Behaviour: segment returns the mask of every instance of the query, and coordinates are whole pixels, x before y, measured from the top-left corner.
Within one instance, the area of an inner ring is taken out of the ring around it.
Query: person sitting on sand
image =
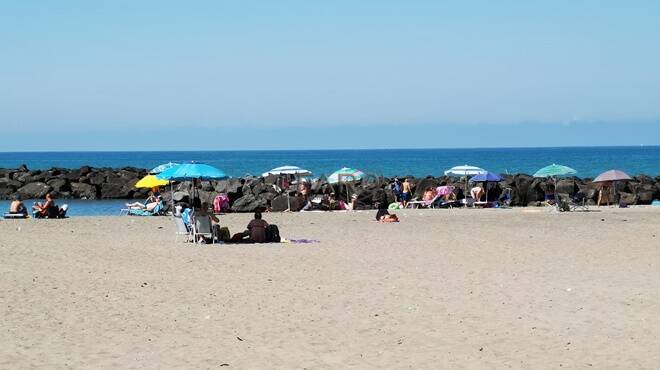
[[[483,188],[480,186],[476,186],[472,188],[470,192],[472,197],[476,202],[480,201],[482,197],[485,193]]]
[[[9,214],[16,215],[21,215],[25,217],[27,217],[28,213],[28,211],[21,199],[20,195],[16,195],[14,199],[11,203],[10,205]]]
[[[55,200],[54,196],[50,193],[46,193],[46,202],[44,203],[40,203],[38,202],[33,205],[32,209],[37,212],[35,214],[41,217],[48,217],[49,213],[49,210],[53,207],[55,207]]]
[[[150,212],[154,210],[162,201],[162,197],[160,195],[156,196],[153,192],[147,199],[144,203],[137,202],[131,203],[126,203],[126,207],[130,209],[143,210]]]
[[[232,242],[266,243],[267,241],[267,233],[268,223],[262,219],[262,214],[258,211],[254,213],[254,219],[249,222],[247,228],[244,232],[235,234],[231,239]]]

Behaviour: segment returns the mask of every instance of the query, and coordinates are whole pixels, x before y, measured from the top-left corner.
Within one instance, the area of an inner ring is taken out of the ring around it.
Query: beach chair
[[[173,217],[176,228],[176,232],[175,242],[178,242],[178,240],[180,236],[184,236],[185,238],[185,242],[190,242],[191,240],[191,232],[186,225],[181,217]]]
[[[198,243],[205,243],[206,239],[210,239],[213,243],[215,240],[212,227],[212,223],[210,217],[206,216],[195,216],[194,219],[192,232],[193,240]]]
[[[157,216],[162,214],[163,210],[164,207],[163,202],[159,202],[156,206],[152,211],[149,211],[145,209],[127,209],[127,211],[125,214],[133,216]]]
[[[3,216],[4,219],[26,219],[28,218],[28,214],[26,213],[5,213]]]
[[[577,192],[575,195],[570,198],[570,210],[573,211],[589,211],[589,207],[587,203],[587,199],[586,195],[582,192]]]

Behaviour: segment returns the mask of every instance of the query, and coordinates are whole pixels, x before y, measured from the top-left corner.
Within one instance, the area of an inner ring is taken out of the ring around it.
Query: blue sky
[[[257,149],[411,147],[613,145],[660,144],[660,1],[575,1],[342,1],[193,1],[116,1],[4,1],[0,13],[0,123],[3,133],[2,150],[172,149]]]

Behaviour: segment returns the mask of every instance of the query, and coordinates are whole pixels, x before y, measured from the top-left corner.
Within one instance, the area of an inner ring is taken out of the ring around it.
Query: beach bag
[[[229,199],[227,195],[225,194],[218,194],[214,199],[213,206],[215,214],[216,213],[220,213],[229,208]]]
[[[218,239],[224,242],[228,242],[231,240],[231,236],[230,231],[228,227],[220,227],[218,234]]]
[[[269,243],[279,243],[281,240],[279,232],[277,225],[271,224],[266,228],[266,242]]]

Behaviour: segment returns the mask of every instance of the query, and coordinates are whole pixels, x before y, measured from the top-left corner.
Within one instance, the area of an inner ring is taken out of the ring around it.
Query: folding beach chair
[[[192,232],[193,240],[198,243],[206,242],[209,238],[213,244],[215,241],[212,226],[211,220],[209,216],[194,216],[194,219]]]
[[[176,226],[176,229],[175,234],[176,232],[175,242],[178,242],[178,238],[181,236],[185,236],[185,242],[190,242],[191,240],[191,232],[186,225],[181,217],[174,217],[174,222]]]
[[[586,195],[582,192],[577,192],[574,196],[570,198],[570,210],[573,211],[589,211],[589,207],[587,203],[587,199]]]

